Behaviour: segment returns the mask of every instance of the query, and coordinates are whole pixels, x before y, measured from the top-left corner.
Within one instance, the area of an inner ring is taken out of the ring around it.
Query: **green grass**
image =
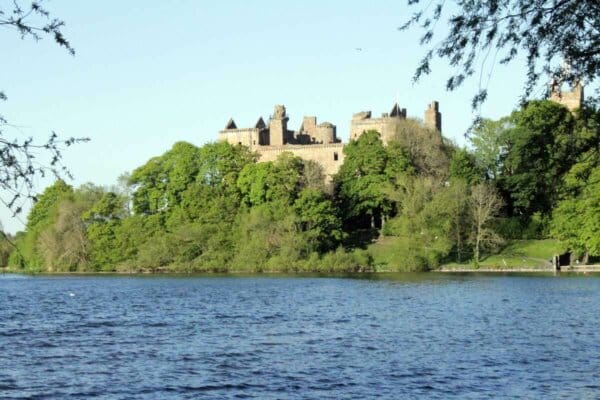
[[[381,237],[374,243],[368,246],[367,250],[372,256],[374,265],[380,267],[380,269],[386,270],[400,262],[402,258],[402,255],[408,253],[408,243],[405,238],[395,237]]]
[[[543,240],[511,240],[496,253],[485,257],[479,262],[479,268],[490,269],[543,268],[548,267],[552,256],[565,250],[556,240],[550,239]],[[409,259],[408,252],[408,239],[397,237],[381,237],[374,243],[368,246],[368,251],[373,258],[374,264],[379,271],[402,270],[405,260]],[[469,269],[476,269],[471,259],[461,263],[451,262],[441,265],[442,268]]]
[[[511,240],[496,254],[490,255],[481,260],[478,268],[495,269],[528,268],[541,268],[550,266],[550,260],[554,254],[561,253],[565,251],[558,241],[551,239],[546,239],[542,240]],[[464,263],[449,263],[441,266],[445,268],[475,268],[472,261]]]

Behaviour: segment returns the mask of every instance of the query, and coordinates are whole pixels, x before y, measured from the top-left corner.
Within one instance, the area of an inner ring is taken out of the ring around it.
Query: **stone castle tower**
[[[425,112],[424,117],[424,122],[425,126],[432,130],[436,130],[441,133],[442,131],[442,117],[439,111],[439,103],[436,101],[431,102]]]
[[[584,96],[584,91],[583,87],[579,81],[574,86],[571,91],[561,91],[559,87],[559,89],[552,90],[550,96],[550,100],[565,106],[572,112],[582,107]]]

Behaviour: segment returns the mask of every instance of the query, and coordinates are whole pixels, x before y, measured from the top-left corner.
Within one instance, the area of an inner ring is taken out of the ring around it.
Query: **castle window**
[[[336,152],[334,152],[333,158],[334,156],[334,161],[338,161],[338,153]]]
[[[242,142],[238,142],[238,145],[242,145]]]
[[[253,141],[253,145],[256,145],[256,141],[254,139]]]

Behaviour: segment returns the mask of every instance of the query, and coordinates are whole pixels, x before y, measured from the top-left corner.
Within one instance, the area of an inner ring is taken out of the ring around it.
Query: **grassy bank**
[[[528,270],[547,269],[551,267],[550,259],[553,255],[564,251],[558,241],[550,239],[543,240],[513,240],[508,242],[494,254],[488,255],[481,260],[479,266],[475,266],[472,260],[466,260],[462,263],[450,262],[432,266],[434,270],[450,270],[454,269],[461,270],[469,269],[478,270],[515,270],[524,269]],[[409,244],[405,239],[397,237],[382,237],[369,246],[368,250],[378,271],[395,270],[406,270],[411,268],[406,263],[406,255],[409,250]]]
[[[441,266],[441,269],[447,270],[458,269],[471,269],[514,270],[527,269],[533,270],[538,269],[546,270],[552,268],[551,259],[554,254],[561,253],[565,251],[558,241],[549,239],[543,240],[512,240],[502,247],[497,254],[489,255],[480,261],[479,266],[475,266],[472,261],[464,263],[448,263]]]

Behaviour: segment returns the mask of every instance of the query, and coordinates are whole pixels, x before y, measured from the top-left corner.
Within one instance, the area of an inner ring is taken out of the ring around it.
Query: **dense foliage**
[[[76,189],[59,180],[45,190],[29,214],[26,231],[17,235],[18,250],[12,252],[9,263],[14,268],[30,271],[314,271],[425,270],[450,262],[477,264],[503,246],[507,239],[529,239],[556,238],[585,261],[600,254],[600,197],[599,112],[589,108],[572,115],[564,107],[547,101],[532,101],[525,107],[498,121],[483,120],[474,131],[471,149],[459,148],[411,119],[398,126],[396,138],[384,145],[378,132],[368,130],[345,147],[345,160],[332,182],[326,181],[320,165],[283,152],[276,161],[257,163],[257,156],[244,147],[215,142],[198,147],[182,141],[120,179],[121,184],[109,190],[88,184]],[[384,262],[377,255],[384,246],[389,256]]]

